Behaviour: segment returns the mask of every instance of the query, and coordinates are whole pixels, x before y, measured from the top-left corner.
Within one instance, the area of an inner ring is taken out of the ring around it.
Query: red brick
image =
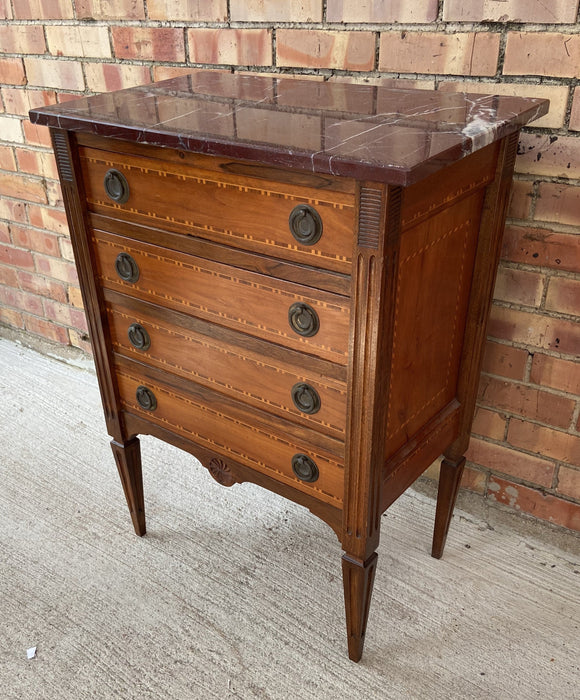
[[[17,148],[16,153],[19,169],[22,172],[41,176],[52,179],[58,178],[58,174],[54,155],[50,152],[33,150],[22,148]]]
[[[22,222],[26,222],[26,212],[25,203],[7,199],[0,197],[0,219],[4,219],[12,221]]]
[[[15,173],[4,173],[0,172],[0,195],[16,198],[39,203],[46,203],[47,199],[46,192],[42,181]]]
[[[580,87],[576,87],[574,90],[574,94],[572,108],[570,116],[569,129],[575,131],[580,131]]]
[[[272,65],[272,30],[260,29],[224,29],[196,28],[188,30],[189,52],[191,62],[196,63],[259,66]]]
[[[13,19],[13,15],[10,0],[0,0],[0,19]]]
[[[82,19],[110,20],[115,19],[128,20],[141,19],[145,19],[143,0],[75,0],[77,18]]]
[[[573,178],[580,178],[580,138],[569,136],[551,136],[544,134],[537,134],[521,133],[518,151],[519,155],[516,161],[516,172],[552,177]]]
[[[59,239],[60,253],[62,258],[66,260],[74,261],[75,259],[72,244],[68,237],[61,237]]]
[[[33,124],[28,120],[22,120],[22,126],[26,142],[32,145],[38,146],[51,147],[51,141],[48,127]]]
[[[499,300],[528,306],[539,307],[542,297],[545,281],[545,276],[538,273],[502,266],[498,271],[495,287],[494,298]]]
[[[188,67],[181,67],[166,65],[155,65],[153,68],[153,81],[159,81],[182,76],[183,75],[191,75],[195,69]]]
[[[63,303],[67,301],[67,296],[65,286],[61,283],[49,280],[36,274],[20,270],[18,273],[18,278],[21,289],[41,296],[50,298]]]
[[[278,29],[276,42],[277,66],[291,66],[365,71],[372,70],[374,66],[375,46],[375,38],[373,32],[352,32],[323,30],[289,29]]]
[[[556,77],[580,77],[580,35],[545,32],[508,32],[503,72],[506,75],[534,75]]]
[[[499,35],[487,32],[475,33],[453,33],[397,31],[397,32],[381,32],[379,70],[393,72],[463,75],[495,75],[499,53]]]
[[[545,182],[540,184],[534,215],[534,220],[540,220],[575,226],[580,226],[580,187],[570,185]]]
[[[56,95],[55,91],[37,89],[17,88],[8,88],[6,87],[2,89],[2,97],[8,113],[27,117],[30,109],[37,107],[50,105],[56,103]]]
[[[48,299],[43,300],[44,317],[59,324],[72,327],[86,332],[88,330],[85,312],[74,308],[66,304],[62,304]]]
[[[438,9],[438,0],[375,0],[371,2],[353,2],[349,0],[327,0],[327,22],[377,23],[424,23],[436,20]]]
[[[21,58],[4,58],[0,60],[0,83],[15,85],[24,85],[26,82],[26,78],[23,61]]]
[[[14,0],[14,19],[30,19],[34,20],[45,19],[73,19],[74,15],[71,0]]]
[[[43,228],[61,234],[68,234],[68,226],[65,212],[51,207],[45,207],[32,204],[28,206],[28,215],[30,224],[38,228]]]
[[[85,63],[84,67],[87,84],[88,89],[93,92],[109,92],[135,86],[148,84],[151,82],[150,67],[142,65],[121,64],[105,63],[106,64],[92,63]]]
[[[69,344],[73,346],[81,349],[88,354],[92,356],[92,348],[88,338],[87,332],[80,333],[73,329],[68,329],[69,340]]]
[[[536,517],[573,530],[580,530],[580,505],[565,501],[554,496],[545,494],[536,490],[498,478],[492,476],[488,489],[488,498],[508,506],[518,511],[527,513]]]
[[[38,273],[74,285],[78,285],[78,278],[74,264],[70,262],[48,256],[39,254],[35,254],[34,258],[35,268]]]
[[[480,381],[479,392],[479,400],[480,404],[524,417],[560,428],[569,428],[576,404],[573,400],[525,385],[504,381],[491,377],[483,376]]]
[[[577,322],[551,317],[538,313],[532,313],[501,307],[493,306],[488,327],[488,334],[494,338],[505,340],[572,355],[580,355],[580,326]]]
[[[580,501],[580,470],[576,469],[571,469],[562,465],[559,470],[557,491],[564,495]]]
[[[503,259],[513,262],[548,267],[559,270],[564,270],[572,272],[580,272],[580,251],[579,238],[577,234],[555,233],[548,229],[507,225],[504,233],[502,253]]]
[[[520,219],[530,219],[531,205],[534,194],[534,185],[532,181],[520,180],[514,180],[512,186],[510,201],[508,212],[508,217]]]
[[[227,0],[185,0],[148,0],[147,6],[149,19],[154,20],[167,20],[178,21],[183,20],[201,22],[225,22],[227,19]],[[249,3],[245,0],[244,5]]]
[[[24,323],[21,312],[12,309],[4,308],[0,306],[0,322],[9,326],[13,328],[22,329],[24,328]]]
[[[65,90],[83,91],[85,87],[81,64],[76,61],[41,58],[24,58],[26,68],[26,72],[29,84],[44,87],[50,87]]]
[[[318,0],[230,0],[231,21],[272,22],[322,22],[322,3]]]
[[[107,26],[75,25],[47,25],[45,29],[50,53],[55,56],[89,57],[104,58],[112,57]]]
[[[0,146],[0,170],[5,170],[16,171],[16,163],[13,149],[8,146]]]
[[[26,314],[24,314],[23,317],[25,327],[27,331],[62,344],[68,345],[69,336],[66,329],[47,320]]]
[[[79,287],[73,286],[68,286],[68,303],[72,306],[79,309],[83,309],[84,307],[81,292]]]
[[[487,474],[481,470],[475,469],[467,465],[464,470],[462,477],[460,486],[463,489],[478,493],[481,495],[485,494],[487,486]]]
[[[15,268],[3,265],[0,265],[0,284],[11,287],[19,288],[18,273],[19,271]]]
[[[24,139],[21,121],[18,117],[12,116],[4,116],[3,113],[0,117],[0,138],[5,141],[16,143],[22,143]]]
[[[6,306],[37,315],[42,317],[43,313],[42,301],[40,297],[20,290],[9,287],[0,286],[0,305]]]
[[[59,245],[58,238],[55,234],[21,226],[13,225],[11,228],[11,236],[14,245],[34,251],[43,253],[48,255],[59,256]]]
[[[546,309],[555,311],[561,313],[580,316],[580,280],[556,277],[552,277],[549,284],[546,300]]]
[[[531,382],[542,386],[550,387],[569,393],[580,395],[580,364],[540,353],[536,353],[533,358],[530,379]]]
[[[472,433],[498,441],[502,441],[505,434],[506,422],[506,418],[498,413],[478,406],[475,412],[472,428]]]
[[[63,92],[59,91],[55,93],[57,97],[57,102],[60,104],[79,99],[79,95],[69,92]],[[87,64],[82,64],[85,65]]]
[[[554,463],[549,461],[537,458],[512,449],[508,447],[472,438],[465,456],[469,461],[492,470],[506,474],[547,488],[551,487],[555,468]]]
[[[7,222],[0,221],[0,243],[11,243],[10,230],[9,226]]]
[[[578,0],[560,0],[548,2],[529,0],[445,0],[443,15],[444,21],[473,22],[489,21],[496,22],[547,23],[574,23],[578,6]]]
[[[580,437],[517,419],[510,419],[507,441],[516,447],[570,464],[576,465],[580,464]]]
[[[155,61],[185,61],[184,34],[182,29],[175,28],[116,26],[111,29],[112,33],[114,50],[116,58],[154,60]]]
[[[55,206],[61,208],[64,206],[61,187],[59,181],[49,180],[45,180],[48,203],[52,206]]]
[[[30,251],[18,249],[8,245],[0,245],[0,262],[17,267],[30,270],[34,269],[34,262]]]
[[[526,350],[507,345],[497,343],[487,340],[484,350],[483,366],[482,368],[484,372],[515,380],[523,380],[525,375],[527,362],[529,354]]]
[[[43,54],[46,49],[43,30],[43,27],[39,25],[6,25],[0,27],[0,53],[21,54]]]

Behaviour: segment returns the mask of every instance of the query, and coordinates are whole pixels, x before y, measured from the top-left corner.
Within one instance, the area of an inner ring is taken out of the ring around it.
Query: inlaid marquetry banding
[[[199,443],[229,455],[235,460],[256,467],[261,471],[272,476],[276,479],[296,488],[302,487],[302,483],[291,477],[279,469],[273,467],[257,457],[234,449],[230,445],[219,442],[190,428],[172,422],[161,415],[151,414],[143,410],[137,403],[122,397],[121,401],[125,409],[135,410],[146,415],[147,420],[167,426],[170,430],[177,431],[190,436]],[[285,446],[291,451],[299,451],[299,446],[277,436],[265,433],[253,426],[177,394],[148,380],[148,384],[159,398],[163,396],[187,405],[194,407],[215,417],[216,425],[229,423],[241,426],[250,433],[263,436],[267,439]],[[316,484],[305,484],[302,490],[316,492],[339,507],[343,501],[335,495],[321,488],[318,481]],[[344,469],[343,465],[321,455],[317,452],[309,449],[308,452],[322,463],[329,463],[340,471]],[[118,371],[118,376],[123,377],[131,382],[139,384],[142,380],[124,371]],[[247,444],[253,444],[250,438]]]
[[[265,368],[284,376],[292,384],[298,381],[308,382],[313,380],[289,371],[265,361],[269,358],[264,357],[259,361],[250,357],[245,353],[237,353],[230,349],[218,346],[215,342],[210,343],[186,334],[180,333],[172,328],[167,327],[139,318],[140,323],[147,327],[174,337],[189,344],[193,343],[210,351],[218,349],[220,353],[257,368]],[[191,377],[196,377],[208,384],[228,390],[238,395],[243,396],[290,413],[289,406],[268,399],[262,394],[258,395],[242,389],[243,384],[237,386],[221,381],[218,373],[211,374],[199,372],[189,367],[154,356],[149,353],[151,362],[174,370],[178,370]],[[310,422],[344,433],[344,428],[324,420],[318,415],[309,415],[305,418]],[[125,350],[143,362],[143,353],[131,347],[126,347],[117,341],[114,345],[116,351]],[[346,392],[323,384],[326,391],[337,393],[340,401],[345,401]],[[135,321],[135,316],[116,311],[115,314],[129,323]]]
[[[294,334],[291,335],[280,327],[271,327],[263,323],[256,322],[249,318],[234,315],[218,309],[213,309],[180,296],[160,293],[158,289],[154,288],[147,289],[140,284],[129,285],[103,272],[99,276],[113,287],[138,289],[149,297],[171,301],[176,304],[190,308],[252,328],[294,341],[301,341],[315,346],[321,349],[344,357],[347,353],[342,349],[333,348],[320,342],[322,334],[316,336],[314,340],[310,338],[302,338]],[[162,256],[125,246],[124,250],[141,257],[156,260],[183,269],[188,269],[197,273],[232,281],[235,285],[252,287],[280,297],[288,302],[302,301],[312,304],[315,308],[338,312],[343,312],[345,308],[317,299],[313,299],[275,287],[257,283],[191,264],[169,257]],[[97,245],[119,250],[118,246],[106,240],[100,239]]]
[[[264,238],[247,232],[241,233],[235,230],[199,222],[173,215],[169,216],[147,209],[136,207],[135,204],[122,205],[100,198],[95,193],[88,199],[92,204],[115,213],[125,212],[161,222],[182,225],[212,234],[235,239],[260,245],[264,244],[292,252],[306,254],[320,259],[342,263],[350,263],[350,257],[315,247],[297,245],[295,239],[289,236],[290,240],[273,238]],[[181,181],[188,181],[201,185],[211,185],[226,190],[231,190],[242,193],[251,192],[269,198],[275,198],[299,204],[304,203],[314,206],[322,207],[321,213],[324,217],[324,206],[339,211],[354,210],[354,203],[330,201],[323,198],[303,196],[281,192],[276,190],[228,183],[213,179],[191,175],[185,175],[149,168],[140,167],[114,161],[84,156],[83,160],[89,163],[126,171],[130,177],[130,171],[167,178],[174,177]]]
[[[467,235],[464,235],[463,246],[460,267],[457,275],[458,283],[455,303],[454,324],[448,362],[445,372],[445,379],[442,388],[412,414],[406,418],[405,422],[396,425],[393,430],[391,419],[393,406],[389,401],[387,420],[388,431],[386,437],[387,441],[403,429],[427,408],[433,404],[448,389],[449,379],[451,373],[453,352],[457,339],[458,307],[461,300],[461,291],[464,277],[466,253],[469,239]],[[437,238],[400,261],[400,269],[409,262],[458,232],[467,234],[472,223],[472,219],[467,219],[459,225],[447,231]],[[393,364],[394,366],[400,348],[397,344],[397,333],[399,318],[400,285],[403,274],[399,274],[397,285],[394,325],[393,348]],[[394,378],[391,374],[389,390],[391,392]]]
[[[53,141],[54,151],[59,173],[61,179],[66,181],[73,182],[73,175],[72,166],[68,150],[67,141],[65,135],[59,132],[54,132],[52,137]]]
[[[274,197],[286,200],[310,203],[314,205],[325,205],[341,211],[345,209],[352,209],[354,205],[343,202],[338,202],[317,197],[313,198],[285,192],[270,188],[256,187],[249,185],[240,185],[211,178],[166,171],[149,167],[135,166],[130,164],[92,157],[84,156],[83,160],[95,164],[100,164],[109,167],[121,168],[127,171],[135,170],[144,174],[152,174],[165,178],[173,176],[184,182],[191,181],[201,184],[211,184],[223,189],[230,189],[244,193],[249,192],[254,192],[267,197]]]
[[[359,220],[358,233],[358,246],[363,247],[376,249],[378,246],[381,228],[382,208],[382,190],[379,190],[367,187],[361,187],[360,198]]]
[[[408,228],[419,222],[421,219],[434,214],[439,210],[444,209],[447,205],[455,200],[476,190],[488,184],[490,180],[489,176],[485,175],[477,180],[468,184],[457,188],[451,192],[445,197],[429,204],[429,206],[422,208],[409,217],[402,219],[401,224],[403,228]]]

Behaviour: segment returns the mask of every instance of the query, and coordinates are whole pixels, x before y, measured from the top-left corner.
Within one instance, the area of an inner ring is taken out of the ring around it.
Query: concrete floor
[[[134,536],[108,444],[95,377],[82,361],[77,368],[0,337],[0,421],[2,448],[0,455],[0,699],[160,698],[361,699],[543,698],[552,700],[580,698],[580,538],[547,526],[506,519],[498,509],[478,515],[457,509],[443,561],[429,557],[434,504],[429,496],[410,489],[385,515],[365,652],[358,666],[347,659],[340,572],[340,548],[332,531],[305,510],[249,484],[220,488],[190,456],[148,437],[142,440],[149,531],[143,539]],[[27,661],[26,649],[37,646],[37,657]]]

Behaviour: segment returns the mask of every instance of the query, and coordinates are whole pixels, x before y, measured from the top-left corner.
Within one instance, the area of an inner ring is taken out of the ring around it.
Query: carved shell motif
[[[224,486],[229,487],[236,483],[236,480],[227,464],[223,460],[216,458],[212,458],[208,466],[208,470],[213,478],[219,483]]]

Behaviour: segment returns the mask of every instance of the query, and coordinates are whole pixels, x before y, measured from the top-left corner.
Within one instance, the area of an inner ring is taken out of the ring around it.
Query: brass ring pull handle
[[[134,348],[144,351],[148,350],[151,344],[151,339],[146,329],[140,323],[132,323],[128,329],[128,337],[130,342]]]
[[[289,309],[288,315],[290,326],[295,332],[304,337],[309,337],[313,336],[318,332],[320,323],[316,312],[310,305],[299,302],[291,305]]]
[[[115,261],[115,269],[119,277],[125,282],[134,283],[139,279],[139,268],[133,257],[127,253],[122,252],[118,255]]]
[[[307,455],[298,453],[292,457],[292,469],[297,478],[305,482],[311,483],[316,481],[319,477],[319,471],[315,462],[309,457]]]
[[[316,413],[320,410],[321,402],[318,392],[310,385],[306,383],[298,383],[293,386],[291,391],[292,399],[296,408],[304,413],[311,415]]]
[[[124,175],[119,171],[115,169],[109,169],[105,175],[104,180],[104,188],[108,197],[119,204],[123,204],[128,200],[130,192],[129,185]]]
[[[321,218],[317,211],[312,207],[308,205],[301,204],[294,207],[289,217],[289,224],[291,232],[295,239],[300,243],[304,245],[312,245],[319,241],[322,235],[323,226]]]
[[[154,411],[157,407],[157,401],[155,396],[153,392],[148,388],[140,384],[136,391],[136,397],[137,401],[141,407],[145,410],[150,411]]]

